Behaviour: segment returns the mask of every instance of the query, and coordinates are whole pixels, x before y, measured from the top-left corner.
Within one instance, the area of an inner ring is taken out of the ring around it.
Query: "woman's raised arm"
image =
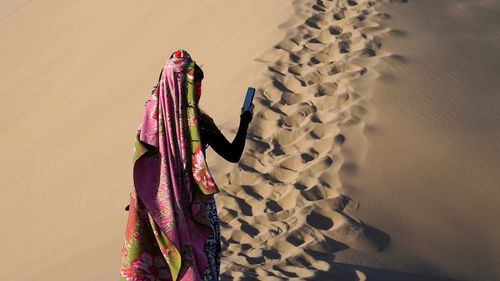
[[[226,160],[233,163],[237,163],[240,159],[243,152],[248,128],[253,116],[252,111],[246,111],[241,114],[239,127],[236,135],[233,141],[230,143],[217,127],[215,129],[211,137],[208,141],[208,144],[213,148],[215,152],[221,156]]]

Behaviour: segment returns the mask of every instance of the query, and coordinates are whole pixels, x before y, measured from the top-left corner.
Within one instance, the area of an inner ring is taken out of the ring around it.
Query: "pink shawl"
[[[194,84],[195,63],[185,51],[182,57],[173,57],[166,62],[160,80],[145,106],[144,116],[136,138],[133,176],[137,196],[143,203],[154,225],[152,227],[161,231],[160,235],[154,234],[169,268],[173,280],[200,280],[208,261],[203,251],[205,243],[211,231],[204,203],[209,196],[219,191],[208,170],[200,140],[198,121],[199,112]]]

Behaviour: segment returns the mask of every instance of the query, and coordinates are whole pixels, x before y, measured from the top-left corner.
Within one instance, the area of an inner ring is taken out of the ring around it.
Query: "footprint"
[[[345,141],[345,136],[342,134],[338,134],[334,137],[334,141],[335,143],[340,145],[344,143]]]
[[[331,229],[334,225],[334,221],[330,218],[319,213],[313,210],[306,218],[306,222],[311,226],[317,229],[323,230],[327,230]]]
[[[364,21],[366,19],[366,15],[362,14],[359,15],[355,18],[360,22]]]
[[[301,256],[295,256],[287,259],[287,262],[291,265],[296,266],[296,267],[305,269],[306,268],[314,268],[313,264],[307,260],[305,256],[299,255]],[[303,278],[307,277],[307,275],[301,274],[299,275]],[[310,280],[308,279],[302,279],[305,280]]]
[[[269,259],[278,260],[281,258],[281,254],[277,251],[273,249],[262,249],[262,252],[263,256]]]
[[[326,10],[324,4],[320,2],[318,2],[312,6],[313,9],[320,12],[325,12]]]
[[[308,65],[312,65],[310,66],[315,65],[320,63],[322,62],[318,60],[318,59],[313,56],[308,63]]]
[[[338,21],[344,19],[345,17],[344,11],[342,10],[338,12],[333,15],[333,18]]]
[[[293,113],[281,119],[286,126],[293,127],[299,127],[302,122],[312,113],[313,113],[314,109],[312,106],[302,106],[302,107]]]
[[[325,18],[323,15],[316,14],[308,18],[305,23],[308,26],[315,29],[321,29],[322,26],[324,26]]]
[[[302,67],[299,65],[291,65],[293,66],[289,66],[288,71],[290,73],[294,75],[298,75],[299,76],[303,74],[303,67]]]
[[[345,32],[347,33],[343,33],[337,36],[338,39],[343,40],[350,40],[352,37],[352,33],[350,32]]]
[[[263,140],[260,136],[256,136],[254,130],[251,131],[253,132],[249,132],[248,137],[249,152],[254,155],[257,154],[262,154],[268,151],[270,147],[269,143],[268,142]],[[247,158],[245,153],[245,157],[242,160]]]
[[[266,214],[265,220],[266,219],[271,222],[280,222],[287,221],[291,218],[291,222],[296,222],[296,218],[295,214],[296,209],[294,207],[293,209],[280,211],[281,212],[270,213]],[[258,217],[256,217],[256,221],[260,221]],[[267,221],[263,220],[262,222],[264,223]]]
[[[259,201],[264,199],[259,193],[255,191],[255,189],[253,185],[241,185],[242,190],[248,195]]]
[[[365,48],[364,50],[363,48],[362,55],[369,57],[377,56],[376,55],[376,53],[373,49],[369,48]]]
[[[339,52],[342,53],[349,53],[350,45],[350,41],[348,40],[343,40],[338,43]]]
[[[305,75],[303,79],[306,81],[307,85],[315,85],[320,83],[322,78],[320,74],[319,73],[315,71],[316,72],[311,72]]]
[[[309,188],[317,184],[319,179],[314,176],[307,175],[306,173],[302,173],[297,177],[296,182],[305,188]]]
[[[292,92],[297,94],[301,94],[304,90],[305,83],[293,76],[285,76],[283,80],[283,85]]]
[[[290,39],[285,39],[276,45],[277,50],[278,49],[281,49],[286,51],[290,51],[290,52],[294,51],[298,49],[299,45],[300,44],[295,41]]]
[[[251,254],[256,256],[251,256],[246,254],[240,253],[238,255],[244,256],[248,264],[252,265],[256,265],[260,264],[265,263],[265,259],[264,258],[260,253],[258,254],[253,253]]]
[[[324,139],[316,140],[311,148],[311,151],[317,156],[323,156],[331,153],[332,148],[333,146],[333,142],[331,138],[322,138]]]
[[[329,70],[327,74],[330,76],[332,76],[336,74],[341,72],[342,70],[341,71],[341,66],[337,65],[333,65],[330,70]]]
[[[342,28],[338,26],[330,26],[329,29],[328,29],[331,35],[340,35],[342,32]]]
[[[280,103],[286,105],[292,105],[300,103],[303,99],[302,95],[296,94],[290,92],[286,92],[282,94],[281,98]]]
[[[376,50],[379,50],[381,47],[381,43],[375,40],[373,40],[366,44],[366,46],[362,49],[361,54],[361,55],[371,57],[376,56]]]
[[[302,163],[306,163],[311,161],[315,159],[316,159],[316,158],[318,154],[316,153],[302,153],[300,156],[302,160]]]
[[[256,228],[249,224],[249,223],[242,219],[238,219],[241,225],[240,229],[245,233],[253,237],[254,237],[260,234],[260,231]]]
[[[289,59],[293,62],[299,64],[304,62],[304,60],[303,56],[301,56],[297,53],[289,53]]]
[[[300,172],[303,166],[301,155],[297,154],[295,154],[287,157],[279,163],[280,166],[287,169],[294,171]]]
[[[314,126],[314,127],[310,132],[309,134],[315,139],[322,139],[332,134],[332,126],[329,124],[318,124]]]
[[[299,275],[296,273],[287,271],[276,265],[273,265],[272,268],[273,270],[278,271],[286,277],[285,279],[295,278],[299,278]]]
[[[324,39],[320,36],[317,36],[317,37],[309,39],[307,42],[311,44],[306,44],[305,45],[308,49],[315,50],[319,49],[324,43]],[[312,44],[316,44],[318,46],[313,45]]]
[[[307,170],[314,174],[319,174],[330,167],[334,163],[333,158],[332,158],[329,156],[325,156],[324,158],[320,159],[318,163],[315,164]]]
[[[278,62],[276,63],[270,64],[267,66],[268,70],[275,74],[277,74],[280,76],[285,76],[285,70],[286,66]],[[264,90],[261,88],[257,89],[261,92]]]
[[[270,136],[272,133],[271,127],[275,127],[276,123],[274,120],[270,121],[262,119],[261,118],[257,124],[256,122],[252,129],[252,134],[258,138],[261,139],[265,139]],[[258,148],[256,149],[260,150],[262,149]]]
[[[287,146],[291,144],[292,144],[303,136],[303,132],[300,130],[290,130],[282,128],[279,131],[276,135],[276,139],[280,146]]]
[[[297,228],[289,232],[289,234],[286,239],[286,241],[295,246],[298,246],[309,243],[315,239],[315,231],[311,227],[304,223]]]
[[[285,86],[282,81],[278,80],[277,78],[273,78],[272,81],[273,86],[277,89],[283,92],[287,93],[292,91]]]
[[[339,202],[341,197],[337,190],[336,191],[330,188],[324,186],[316,185],[308,189],[302,190],[300,192],[303,197],[307,200],[310,201],[316,201],[326,199],[326,198],[337,197],[338,197]],[[341,203],[338,203],[339,207],[340,207]]]
[[[226,207],[222,207],[219,211],[219,215],[221,220],[225,222],[229,222],[238,216],[238,212],[232,209],[230,209]]]
[[[282,149],[287,146],[283,146],[279,145],[276,140],[273,140],[273,149],[269,151],[268,155],[272,157],[273,159],[276,158],[272,156],[274,156],[278,157],[284,155],[286,155],[285,151]]]
[[[282,211],[283,211],[283,209],[276,201],[272,200],[267,200],[266,203],[266,210],[265,208],[264,212],[269,213],[269,212],[276,213]]]
[[[335,122],[335,118],[337,118],[337,115],[335,114],[331,114],[333,113],[328,110],[322,110],[312,114],[310,119],[312,123],[316,123],[320,124],[327,123],[331,123]],[[339,110],[335,110],[334,108],[333,112],[337,112]]]
[[[264,106],[264,107],[269,108],[270,105],[275,102],[280,100],[282,92],[277,89],[273,87],[272,88],[268,88],[262,92],[262,99],[258,101]],[[268,111],[270,110],[265,110]]]
[[[357,2],[352,0],[348,0],[347,2],[349,6],[356,6],[358,3]]]
[[[338,110],[344,103],[345,105],[345,97],[341,95],[336,95],[338,96],[321,96],[316,98],[317,104],[318,102],[318,108],[317,106],[318,111],[327,111]],[[319,119],[319,122],[321,122],[321,119]]]
[[[264,109],[254,114],[254,119],[257,120],[262,119],[262,121],[275,121],[279,119],[282,113],[267,109],[268,110]],[[250,137],[252,136],[250,135],[249,135]]]
[[[332,60],[332,57],[327,54],[320,52],[318,52],[312,56],[310,60],[309,65],[315,65],[320,63],[324,63],[328,62]]]
[[[318,177],[318,181],[321,186],[323,186],[334,189],[340,188],[342,185],[339,178],[337,171],[333,169],[329,169],[325,171]]]
[[[312,50],[312,51],[316,51],[320,49],[327,44],[332,41],[332,35],[328,29],[322,29],[319,34],[315,35],[317,36],[312,39],[314,39],[318,42],[318,46],[313,48],[308,48]]]
[[[271,170],[270,174],[273,178],[277,180],[281,183],[284,183],[289,184],[294,182],[298,174],[296,171],[294,171],[280,167],[275,167]]]
[[[238,185],[251,185],[255,184],[261,180],[260,174],[257,170],[253,169],[249,171],[246,171],[241,169],[237,172],[231,172],[229,181],[231,184]],[[242,166],[244,165],[243,163]]]
[[[327,82],[319,84],[318,86],[315,95],[316,97],[323,96],[333,96],[335,93],[338,87],[338,84],[335,82],[331,82],[325,83]]]

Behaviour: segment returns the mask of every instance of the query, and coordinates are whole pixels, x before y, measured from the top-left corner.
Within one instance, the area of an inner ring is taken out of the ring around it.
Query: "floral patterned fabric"
[[[133,172],[134,188],[131,197],[129,215],[122,252],[121,280],[147,281],[152,280],[217,280],[206,278],[207,272],[213,272],[213,255],[210,251],[220,251],[213,242],[219,238],[216,212],[212,213],[213,195],[218,189],[207,167],[200,138],[200,133],[198,124],[199,112],[197,101],[199,97],[199,87],[195,87],[196,79],[194,71],[196,64],[185,51],[181,51],[181,55],[174,56],[166,62],[159,81],[146,104],[143,120],[136,135]]]

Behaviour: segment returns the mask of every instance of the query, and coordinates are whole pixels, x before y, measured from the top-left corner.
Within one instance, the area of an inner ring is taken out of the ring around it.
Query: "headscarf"
[[[205,243],[211,231],[204,203],[207,198],[219,191],[208,169],[200,139],[200,132],[198,124],[199,110],[197,103],[200,95],[199,87],[195,87],[195,81],[200,80],[195,73],[196,64],[186,51],[178,50],[166,62],[159,80],[146,104],[143,119],[137,134],[135,143],[133,176],[137,199],[147,211],[150,223],[163,256],[168,265],[172,280],[200,280],[208,261],[203,251]]]

